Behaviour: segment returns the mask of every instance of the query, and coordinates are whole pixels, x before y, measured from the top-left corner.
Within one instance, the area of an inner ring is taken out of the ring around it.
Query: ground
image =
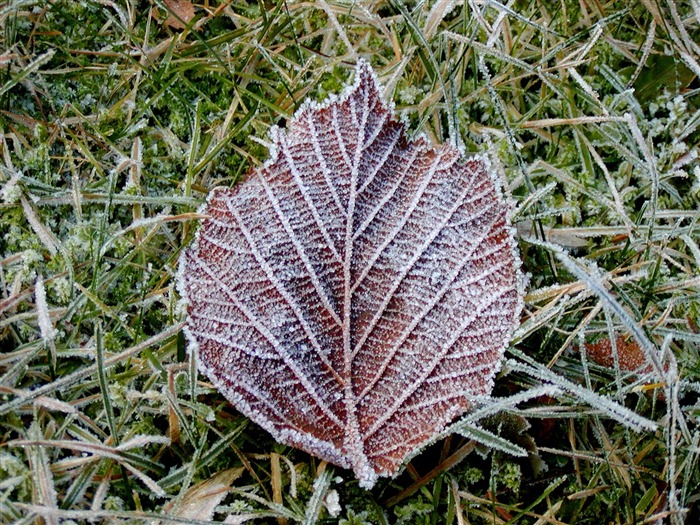
[[[698,205],[700,201],[700,12],[696,2],[400,2],[35,1],[13,0],[0,6],[0,285],[0,521],[10,523],[124,522],[333,523],[347,524],[538,523],[691,523],[698,519],[700,260]],[[524,312],[496,381],[493,397],[455,427],[455,432],[415,456],[396,479],[381,479],[371,491],[360,488],[351,473],[284,446],[240,414],[197,372],[181,331],[185,315],[174,284],[178,258],[199,225],[198,209],[214,186],[232,186],[267,159],[268,129],[284,125],[305,99],[320,100],[343,89],[360,57],[369,60],[410,134],[490,155],[510,202],[526,280]]]

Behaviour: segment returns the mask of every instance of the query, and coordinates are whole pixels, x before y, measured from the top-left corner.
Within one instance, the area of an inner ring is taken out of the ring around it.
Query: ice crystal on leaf
[[[443,430],[448,423],[471,408],[475,398],[489,394],[505,348],[519,316],[518,262],[506,206],[488,162],[480,157],[465,158],[453,145],[431,146],[424,137],[411,141],[383,99],[375,74],[366,62],[359,63],[354,84],[322,104],[307,101],[290,121],[286,131],[273,130],[271,159],[235,188],[213,190],[202,212],[206,215],[193,245],[181,255],[178,288],[188,304],[186,330],[191,350],[197,352],[200,368],[238,409],[273,434],[277,440],[354,471],[363,486],[371,487],[379,476],[394,475],[407,457]]]

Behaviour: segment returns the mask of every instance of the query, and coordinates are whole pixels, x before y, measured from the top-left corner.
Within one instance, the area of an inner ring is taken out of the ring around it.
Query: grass
[[[194,18],[179,30],[167,2],[10,1],[0,5],[0,233],[0,521],[7,523],[194,523],[211,519],[233,523],[441,524],[680,523],[699,519],[700,383],[700,160],[700,9],[697,2],[477,2],[197,2]],[[459,141],[467,151],[489,151],[500,163],[513,203],[524,268],[529,274],[525,312],[491,401],[455,427],[456,432],[415,457],[398,478],[381,480],[372,492],[360,489],[351,474],[277,443],[240,415],[196,373],[180,331],[184,317],[172,281],[178,257],[197,227],[196,209],[213,186],[233,184],[267,157],[262,140],[271,125],[282,125],[307,96],[318,100],[343,88],[359,55],[370,60],[413,133],[426,133],[434,142]],[[630,354],[639,354],[646,367],[629,371]],[[593,357],[607,343],[607,355]]]

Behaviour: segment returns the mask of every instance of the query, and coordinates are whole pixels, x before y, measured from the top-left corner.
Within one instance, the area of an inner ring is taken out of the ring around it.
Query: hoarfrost
[[[342,510],[342,506],[340,504],[340,500],[338,492],[335,490],[330,490],[326,495],[325,501],[324,503],[328,512],[331,518],[335,518],[339,515]]]
[[[41,276],[38,275],[35,286],[35,302],[37,310],[37,317],[41,335],[45,343],[51,346],[56,336],[56,330],[51,321],[44,282]]]
[[[290,121],[287,130],[272,129],[269,161],[234,189],[215,188],[201,212],[207,215],[193,245],[181,255],[177,288],[188,303],[187,336],[201,369],[237,408],[274,435],[278,441],[300,448],[337,465],[353,469],[362,487],[371,487],[379,476],[394,476],[406,458],[441,432],[453,419],[471,409],[477,399],[489,395],[506,346],[517,323],[522,305],[519,266],[507,206],[500,195],[497,177],[484,157],[465,158],[453,145],[431,146],[424,136],[411,141],[383,99],[375,74],[367,63],[360,60],[354,84],[322,104],[306,101]]]

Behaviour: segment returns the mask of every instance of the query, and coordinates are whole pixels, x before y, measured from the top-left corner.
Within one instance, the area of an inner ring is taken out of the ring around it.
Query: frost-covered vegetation
[[[528,523],[692,523],[698,520],[700,417],[700,159],[700,7],[697,2],[431,2],[174,2],[11,1],[0,6],[0,374],[0,521],[10,523],[128,522],[329,523],[353,524]],[[266,159],[265,136],[270,125],[283,125],[307,96],[319,100],[342,89],[360,56],[369,60],[412,133],[425,133],[433,142],[457,141],[468,151],[489,151],[498,161],[512,202],[524,268],[529,275],[524,316],[490,399],[454,427],[454,432],[412,459],[398,478],[381,480],[371,492],[360,488],[351,473],[274,442],[267,433],[240,416],[196,371],[181,334],[183,315],[174,286],[177,259],[198,225],[197,209],[213,186],[230,186]]]

